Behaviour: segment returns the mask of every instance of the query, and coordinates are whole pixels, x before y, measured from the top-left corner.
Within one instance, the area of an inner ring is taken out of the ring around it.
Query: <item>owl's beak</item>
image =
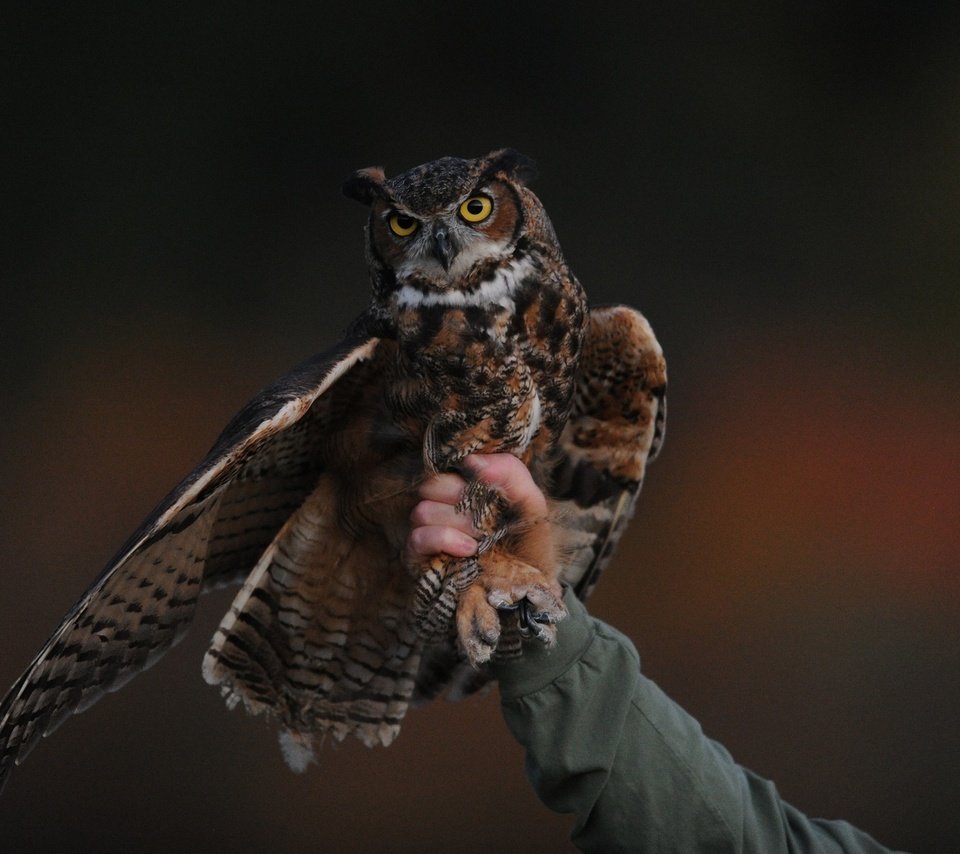
[[[451,241],[448,229],[445,226],[439,225],[434,228],[433,235],[433,255],[439,260],[445,271],[448,271],[453,259],[457,253],[456,249]]]

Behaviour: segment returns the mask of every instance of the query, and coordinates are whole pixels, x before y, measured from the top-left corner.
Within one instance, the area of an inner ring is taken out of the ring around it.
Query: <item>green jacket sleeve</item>
[[[584,851],[683,852],[880,852],[888,850],[846,822],[810,819],[781,800],[773,784],[737,765],[723,747],[705,737],[698,723],[639,672],[639,657],[630,640],[590,615],[569,589],[564,599],[571,616],[559,626],[557,646],[549,650],[534,641],[525,645],[523,657],[494,664],[494,675],[499,679],[503,714],[512,733],[527,751],[527,773],[540,799],[553,810],[576,815],[571,840]]]

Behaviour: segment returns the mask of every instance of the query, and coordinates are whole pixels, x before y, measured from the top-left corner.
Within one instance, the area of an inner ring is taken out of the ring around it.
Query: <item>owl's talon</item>
[[[475,583],[462,593],[457,608],[456,617],[458,633],[464,651],[472,666],[477,667],[489,660],[499,641],[501,628],[497,611],[487,602],[483,590]]]
[[[530,612],[530,601],[525,598],[517,604],[520,632],[523,637],[531,637],[534,631],[532,624],[535,619]]]
[[[549,646],[555,642],[556,631],[555,624],[568,615],[562,601],[562,590],[558,583],[539,570],[520,561],[498,553],[490,560],[482,562],[479,574],[470,586],[460,595],[456,614],[458,633],[461,645],[472,665],[478,666],[490,658],[499,643],[501,624],[501,612],[517,612],[519,630],[522,637],[529,638],[534,637]]]
[[[551,647],[555,641],[555,629],[554,624],[563,617],[546,611],[531,612],[532,605],[528,599],[524,598],[515,607],[518,612],[518,620],[521,637],[526,638],[537,637]]]

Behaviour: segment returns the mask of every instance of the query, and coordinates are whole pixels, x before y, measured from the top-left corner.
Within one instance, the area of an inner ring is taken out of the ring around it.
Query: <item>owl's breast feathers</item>
[[[418,287],[414,279],[397,290],[394,300],[401,381],[396,407],[398,415],[421,410],[427,438],[438,455],[432,462],[440,469],[471,452],[512,451],[529,461],[531,441],[539,455],[556,442],[570,409],[586,316],[586,299],[578,282],[563,263],[534,246],[524,245],[512,257],[502,259],[456,289],[438,292]],[[420,407],[410,401],[416,395],[422,396]]]

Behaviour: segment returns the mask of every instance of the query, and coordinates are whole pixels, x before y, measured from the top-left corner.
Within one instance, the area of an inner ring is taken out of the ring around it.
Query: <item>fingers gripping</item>
[[[555,624],[566,616],[560,585],[553,577],[550,547],[514,549],[529,543],[535,529],[543,532],[547,516],[547,502],[524,463],[510,454],[466,457],[463,468],[473,476],[468,482],[449,472],[431,477],[420,486],[421,500],[411,513],[411,533],[407,546],[408,565],[418,564],[422,571],[418,588],[417,620],[422,637],[442,635],[442,624],[454,619],[460,643],[469,661],[476,667],[490,659],[501,640],[501,619],[513,611],[522,636],[535,637],[548,644],[555,642]],[[515,532],[503,544],[495,546],[512,528]]]
[[[528,469],[518,458],[508,454],[474,455],[465,459],[465,466],[475,474],[476,478],[499,493],[507,504],[514,509],[518,516],[526,521],[536,521],[547,516],[547,504],[544,495],[536,485]]]

